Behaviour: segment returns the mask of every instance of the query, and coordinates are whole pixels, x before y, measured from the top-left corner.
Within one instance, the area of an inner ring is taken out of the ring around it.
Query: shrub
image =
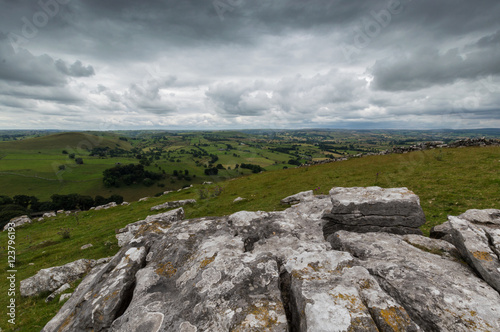
[[[61,235],[63,239],[69,239],[71,236],[70,231],[72,230],[69,228],[60,228],[59,232],[57,234]]]

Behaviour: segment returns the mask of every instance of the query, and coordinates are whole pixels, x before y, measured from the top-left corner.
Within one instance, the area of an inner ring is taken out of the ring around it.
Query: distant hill
[[[97,147],[108,147],[113,148],[117,147],[126,150],[131,150],[131,145],[126,141],[120,140],[118,137],[110,135],[103,136],[99,136],[91,134],[78,132],[67,132],[54,134],[41,137],[27,139],[16,141],[0,142],[0,150],[46,150],[72,148],[91,149]]]

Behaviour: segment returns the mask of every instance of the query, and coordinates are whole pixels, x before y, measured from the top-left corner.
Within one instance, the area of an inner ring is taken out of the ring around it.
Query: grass
[[[227,215],[242,210],[281,210],[280,199],[297,192],[318,188],[317,192],[326,194],[333,186],[361,186],[406,187],[418,194],[428,222],[421,228],[427,236],[430,228],[445,221],[448,215],[457,215],[471,209],[500,208],[498,200],[500,192],[500,147],[454,149],[430,150],[398,155],[375,156],[353,159],[347,161],[300,168],[272,171],[249,175],[219,183],[223,190],[219,196],[201,200],[197,204],[185,206],[186,218]],[[82,258],[100,258],[113,255],[118,251],[115,230],[152,214],[149,210],[151,206],[172,200],[191,198],[198,198],[198,190],[207,186],[196,185],[192,188],[161,197],[101,211],[87,211],[75,216],[60,216],[16,230],[17,270],[17,283],[35,274],[40,269],[63,264]],[[51,304],[45,304],[44,299],[48,293],[35,298],[23,299],[17,296],[17,324],[14,329],[3,318],[0,322],[0,327],[6,331],[39,331],[60,308],[57,297]],[[0,285],[0,306],[5,308],[7,304],[7,283],[3,281]],[[3,248],[0,260],[7,263],[6,250],[7,234],[1,233],[0,244]],[[70,228],[70,239],[63,239],[60,233],[62,228]],[[94,247],[80,252],[81,245],[92,243]],[[245,197],[245,201],[233,203],[235,197]],[[0,274],[0,278],[5,281],[6,267]]]

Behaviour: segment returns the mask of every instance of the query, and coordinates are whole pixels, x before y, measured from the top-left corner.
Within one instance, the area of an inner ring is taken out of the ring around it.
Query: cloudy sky
[[[281,128],[411,128],[415,129],[450,128],[454,129],[500,127],[500,0],[329,0],[0,0],[0,129],[206,129]]]

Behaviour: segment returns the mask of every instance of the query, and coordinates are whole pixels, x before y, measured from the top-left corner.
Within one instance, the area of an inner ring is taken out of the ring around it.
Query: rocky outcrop
[[[43,218],[49,218],[54,217],[56,216],[56,212],[52,211],[54,212],[47,212],[43,214]]]
[[[419,202],[419,198],[412,192],[406,188],[397,188],[385,189],[378,187],[371,187],[363,188],[359,187],[347,188],[341,188],[337,187],[330,191],[333,206],[331,212],[325,214],[323,217],[328,220],[324,227],[325,237],[340,230],[345,230],[357,232],[384,232],[400,234],[423,234],[418,227],[422,226],[425,222],[425,216]]]
[[[185,199],[187,200],[182,200],[166,202],[162,204],[155,206],[151,208],[151,211],[155,211],[165,209],[169,209],[178,207],[183,206],[189,204],[195,204],[197,200],[193,199]]]
[[[322,219],[323,213],[335,210],[334,204],[339,203],[338,211],[351,206],[340,199],[313,195],[286,210],[278,212],[254,212],[242,211],[226,217],[211,217],[183,220],[182,208],[164,213],[127,226],[121,234],[129,233],[128,237],[121,240],[123,246],[110,262],[95,268],[88,274],[56,316],[41,331],[45,331],[280,331],[500,331],[500,295],[462,259],[461,251],[448,242],[412,234],[404,235],[381,232],[356,233],[342,230],[331,234],[323,232],[331,219]],[[409,227],[409,216],[415,216],[415,223],[419,223],[418,200],[413,193],[400,189],[379,192],[384,198],[373,204],[359,201],[355,205],[366,215],[400,216],[401,221],[387,217],[389,227]]]
[[[116,236],[118,242],[118,246],[122,247],[133,239],[137,236],[141,236],[143,233],[160,232],[166,233],[171,224],[175,222],[184,218],[184,210],[181,208],[159,214],[151,216],[149,216],[145,219],[130,224],[123,228],[118,230]]]
[[[421,245],[417,245],[401,236],[387,233],[368,233],[364,234],[340,231],[328,237],[333,248],[338,250],[347,251],[357,259],[357,264],[365,268],[378,280],[380,287],[406,309],[413,321],[419,325],[424,331],[492,331],[500,329],[500,313],[498,309],[500,304],[500,295],[485,282],[477,277],[472,269],[453,258],[443,254],[433,248]],[[435,243],[441,240],[430,240]]]
[[[23,216],[13,218],[4,226],[3,231],[5,231],[9,228],[16,228],[26,224],[30,224],[33,222],[32,221],[27,215],[23,215]]]
[[[306,191],[295,194],[282,199],[280,201],[282,205],[290,205],[299,203],[302,201],[304,201],[313,196],[313,190],[308,190],[310,191]]]
[[[104,210],[115,207],[117,206],[116,202],[111,202],[104,205],[102,205],[95,207],[96,212],[97,211],[102,210]]]
[[[43,292],[50,291],[54,291],[66,283],[70,283],[79,279],[88,272],[89,272],[92,267],[96,265],[96,260],[81,259],[76,261],[60,266],[40,270],[37,274],[20,282],[20,294],[25,297],[37,295]]]

